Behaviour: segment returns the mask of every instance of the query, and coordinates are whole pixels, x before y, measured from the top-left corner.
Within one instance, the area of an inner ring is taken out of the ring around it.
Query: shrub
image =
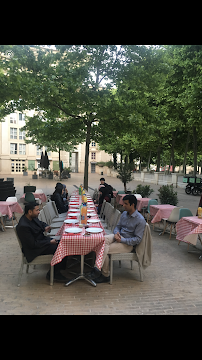
[[[133,194],[139,194],[144,198],[148,198],[154,191],[155,190],[151,189],[151,187],[147,185],[146,186],[140,185],[138,185],[136,189],[136,190],[133,191]]]
[[[162,205],[167,204],[174,205],[172,206],[177,206],[179,202],[177,192],[174,191],[174,189],[173,185],[166,185],[168,186],[163,186],[160,188],[158,196]]]

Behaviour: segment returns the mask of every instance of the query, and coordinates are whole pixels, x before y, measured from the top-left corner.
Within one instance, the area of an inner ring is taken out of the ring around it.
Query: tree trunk
[[[61,151],[59,148],[59,163],[60,177],[60,182],[61,180],[61,174],[62,176],[61,167]]]
[[[86,144],[86,148],[85,161],[84,178],[84,187],[88,192],[88,182],[89,174],[88,176],[89,166],[89,152],[91,137],[91,129],[92,123],[90,122],[88,122],[87,127]]]
[[[198,163],[197,158],[197,131],[196,126],[193,126],[193,142],[194,158],[194,175],[196,178],[197,171],[197,167]]]
[[[150,151],[148,160],[147,169],[148,173],[150,170],[151,156],[151,151]]]
[[[127,185],[128,184],[124,183],[124,190],[126,194],[127,192]]]
[[[159,145],[157,152],[157,172],[160,172],[160,163],[161,149]]]
[[[190,132],[188,132],[187,143],[186,142],[185,154],[184,158],[183,171],[186,176],[186,172],[187,160],[187,156],[189,144],[190,138]]]

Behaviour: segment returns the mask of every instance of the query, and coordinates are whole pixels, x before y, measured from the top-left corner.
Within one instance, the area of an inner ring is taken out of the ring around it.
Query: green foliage
[[[178,197],[177,191],[176,193],[174,190],[174,189],[173,185],[169,186],[168,184],[167,186],[163,186],[159,189],[159,193],[158,196],[162,205],[168,204],[170,205],[177,206],[179,202]]]
[[[119,175],[116,177],[121,180],[124,185],[124,189],[126,193],[127,191],[127,187],[126,189],[127,184],[133,180],[133,175],[132,177],[133,171],[133,166],[132,168],[130,164],[119,164],[118,168],[117,170]]]
[[[151,187],[147,185],[145,186],[144,186],[140,184],[140,185],[137,186],[136,190],[133,191],[133,194],[139,194],[143,197],[141,198],[149,198],[149,197],[154,191],[155,190],[151,189]]]

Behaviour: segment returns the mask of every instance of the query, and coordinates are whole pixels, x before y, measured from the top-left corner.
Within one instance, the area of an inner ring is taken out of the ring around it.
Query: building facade
[[[46,147],[40,148],[33,144],[26,144],[25,141],[26,133],[21,131],[22,128],[25,124],[25,114],[28,116],[33,116],[34,111],[25,111],[24,113],[16,112],[5,117],[4,122],[0,123],[0,173],[9,175],[22,174],[26,166],[30,174],[35,170],[40,168],[41,153],[47,151]],[[61,152],[61,159],[63,162],[64,167],[70,167],[73,173],[84,173],[85,159],[85,144],[80,144],[73,153]],[[102,151],[100,151],[98,145],[93,141],[90,146],[89,169],[89,173],[100,173],[104,170],[95,165],[99,162],[106,162],[111,160],[111,156]],[[59,170],[59,154],[55,152],[49,152],[48,154],[50,162],[50,169],[54,171]]]

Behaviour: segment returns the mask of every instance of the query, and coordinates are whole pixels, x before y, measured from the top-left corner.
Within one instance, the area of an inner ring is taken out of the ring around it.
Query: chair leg
[[[1,224],[5,232],[6,232],[6,229],[3,222],[2,218],[0,218],[1,220],[0,219],[1,223]]]
[[[50,279],[50,286],[53,286],[54,284],[54,266],[51,266]]]
[[[133,265],[133,261],[131,261],[131,270],[135,269],[134,268]]]
[[[171,224],[170,237],[169,239],[171,240],[172,234],[173,224]]]
[[[119,268],[122,268],[122,263],[123,262],[119,261]]]
[[[139,264],[140,278],[140,282],[144,282],[144,277],[143,270],[140,264]]]
[[[113,262],[111,258],[110,260],[110,285],[114,284],[113,283]]]
[[[164,231],[162,235],[164,235],[166,230],[168,226],[168,223],[166,221],[166,227],[165,225]]]
[[[22,286],[21,285],[21,281],[23,272],[24,264],[23,260],[22,259],[21,269],[20,267],[18,282],[18,287]]]
[[[26,273],[29,274],[29,265],[27,265],[27,268]]]

